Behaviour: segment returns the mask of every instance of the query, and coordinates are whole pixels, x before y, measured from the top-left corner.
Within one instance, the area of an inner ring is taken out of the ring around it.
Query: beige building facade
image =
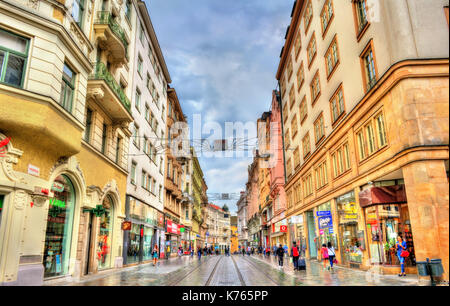
[[[56,278],[74,277],[122,266],[122,236],[121,223],[124,217],[127,168],[128,140],[131,134],[127,125],[133,120],[130,113],[129,94],[122,80],[128,80],[131,67],[126,54],[133,54],[133,17],[125,14],[133,8],[122,1],[109,1],[106,5],[99,1],[63,1],[1,1],[0,6],[0,54],[3,60],[0,88],[0,137],[4,144],[0,162],[3,166],[0,176],[1,221],[0,230],[0,285],[38,285]]]
[[[385,273],[398,273],[400,268],[395,249],[396,238],[400,236],[406,241],[411,254],[406,260],[406,272],[416,273],[416,263],[427,258],[438,258],[442,260],[445,272],[444,279],[448,279],[448,100],[448,22],[445,14],[449,1],[379,1],[379,6],[368,8],[366,1],[296,1],[277,73],[281,92],[286,172],[287,216],[294,229],[289,241],[297,240],[304,241],[306,257],[320,259],[318,251],[322,243],[331,242],[337,249],[338,262],[346,266],[364,269],[376,268]]]

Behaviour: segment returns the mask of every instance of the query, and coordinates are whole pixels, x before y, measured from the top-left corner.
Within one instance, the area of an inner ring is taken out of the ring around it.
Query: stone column
[[[428,258],[433,259],[441,258],[444,269],[443,280],[449,280],[449,186],[444,161],[440,160],[428,160],[422,161],[414,162],[403,167],[403,177],[404,177],[410,217],[414,242],[416,261],[424,261]]]

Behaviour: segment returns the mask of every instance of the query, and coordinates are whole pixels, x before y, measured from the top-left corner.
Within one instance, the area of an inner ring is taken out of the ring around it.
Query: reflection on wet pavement
[[[325,270],[320,262],[312,261],[307,261],[307,271],[294,271],[289,259],[285,259],[284,267],[280,269],[276,260],[273,256],[269,258],[257,255],[251,256],[233,255],[231,256],[209,256],[200,258],[185,256],[162,261],[156,266],[152,264],[147,264],[115,270],[105,271],[95,275],[88,276],[79,281],[66,279],[58,282],[46,283],[46,285],[85,286],[211,286],[381,286],[396,286],[427,285],[414,279],[398,279],[391,275],[371,275],[367,272],[339,267],[331,271]]]

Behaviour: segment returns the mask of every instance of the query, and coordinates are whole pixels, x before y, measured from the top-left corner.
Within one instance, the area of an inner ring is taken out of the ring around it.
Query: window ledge
[[[371,24],[367,21],[366,23],[361,29],[357,35],[356,40],[357,38],[357,42],[359,42],[362,38],[366,32],[368,28],[370,25]]]

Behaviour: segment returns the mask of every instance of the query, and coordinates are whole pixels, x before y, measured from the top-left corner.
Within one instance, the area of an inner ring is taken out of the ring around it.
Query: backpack
[[[299,255],[298,248],[297,247],[293,247],[292,254],[293,252],[293,257],[298,257]]]

